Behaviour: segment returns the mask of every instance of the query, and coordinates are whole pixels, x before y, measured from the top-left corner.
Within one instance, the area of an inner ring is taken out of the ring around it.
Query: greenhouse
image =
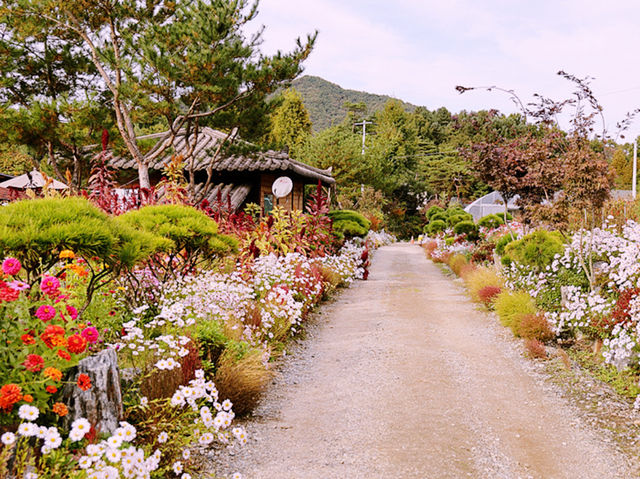
[[[465,208],[465,211],[471,214],[476,221],[485,216],[490,214],[503,213],[505,209],[503,196],[499,192],[494,191],[474,201]],[[520,196],[517,195],[509,201],[507,209],[511,212],[519,209],[516,203]]]

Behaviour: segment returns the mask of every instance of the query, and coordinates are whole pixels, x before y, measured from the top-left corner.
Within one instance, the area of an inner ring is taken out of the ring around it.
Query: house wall
[[[278,206],[286,209],[287,210],[303,210],[303,190],[304,186],[302,181],[298,178],[292,175],[287,175],[293,180],[293,188],[291,193],[287,196],[283,198],[274,198],[272,192],[272,187],[273,183],[281,174],[262,173],[261,175],[260,186],[260,205],[264,211],[265,205],[265,196],[269,195],[273,202],[273,206]]]

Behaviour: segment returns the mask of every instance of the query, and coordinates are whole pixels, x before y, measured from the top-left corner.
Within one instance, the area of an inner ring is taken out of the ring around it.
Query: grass
[[[640,373],[628,368],[619,372],[614,366],[603,363],[600,356],[593,353],[590,349],[575,347],[567,350],[568,355],[593,377],[609,385],[620,395],[633,400],[640,392],[640,387],[638,384],[640,380]]]

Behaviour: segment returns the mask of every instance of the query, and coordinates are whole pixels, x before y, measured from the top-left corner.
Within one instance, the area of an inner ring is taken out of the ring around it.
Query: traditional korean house
[[[226,140],[227,134],[204,126],[195,138],[191,136],[187,138],[183,130],[173,140],[173,146],[169,148],[149,165],[149,173],[152,186],[161,180],[165,168],[175,155],[186,159],[185,172],[191,167],[194,172],[196,194],[200,193],[207,180],[207,169],[212,168],[211,189],[204,197],[212,205],[220,199],[223,205],[230,204],[233,210],[240,210],[248,203],[256,203],[268,214],[275,205],[290,210],[304,210],[304,186],[321,184],[329,189],[336,183],[329,170],[319,169],[290,158],[286,152],[278,151],[252,151],[248,153],[225,155],[216,155],[220,143]],[[291,191],[285,196],[278,198],[273,194],[272,187],[277,178],[288,177],[292,184]],[[122,157],[111,159],[110,165],[120,170],[130,171],[133,176],[137,170],[137,165],[134,159]],[[167,132],[137,138],[141,140],[158,139],[158,144],[162,143],[168,136]]]

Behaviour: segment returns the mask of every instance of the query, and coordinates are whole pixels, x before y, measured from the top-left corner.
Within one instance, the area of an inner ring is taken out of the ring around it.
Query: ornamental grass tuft
[[[494,307],[497,314],[502,325],[510,328],[515,336],[517,337],[521,336],[520,327],[522,317],[528,314],[536,314],[536,308],[533,298],[528,293],[521,291],[517,291],[503,290],[497,297],[494,303]]]
[[[471,296],[474,301],[479,302],[483,302],[482,298],[479,295],[479,291],[483,288],[490,286],[498,287],[502,289],[504,286],[504,280],[498,273],[494,267],[488,266],[480,266],[466,276],[465,280]]]

